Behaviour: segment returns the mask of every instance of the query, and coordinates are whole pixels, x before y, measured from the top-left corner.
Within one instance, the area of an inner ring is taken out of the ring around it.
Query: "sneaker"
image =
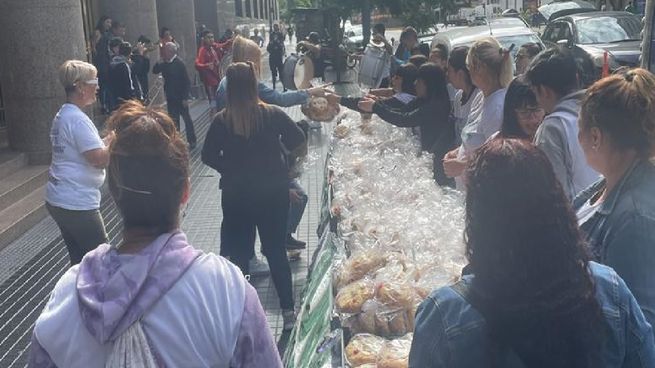
[[[264,260],[260,259],[257,257],[253,257],[249,263],[249,269],[251,277],[265,277],[270,275],[270,269],[268,263]]]
[[[301,251],[299,250],[287,250],[287,257],[289,262],[299,261],[301,255]]]
[[[286,248],[289,249],[305,249],[306,247],[306,242],[301,241],[296,239],[290,234],[288,234],[286,244]]]
[[[283,331],[288,331],[292,330],[295,325],[296,319],[296,314],[294,310],[284,310],[282,311],[283,323]]]

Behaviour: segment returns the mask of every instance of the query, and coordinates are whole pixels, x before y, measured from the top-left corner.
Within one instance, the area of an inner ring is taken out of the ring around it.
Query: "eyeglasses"
[[[523,119],[527,119],[533,117],[539,117],[541,116],[545,113],[543,108],[526,108],[524,109],[515,109],[515,110],[519,117]]]

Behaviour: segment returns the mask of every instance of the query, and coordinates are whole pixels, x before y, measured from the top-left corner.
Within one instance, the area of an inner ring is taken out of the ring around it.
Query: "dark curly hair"
[[[476,307],[486,320],[488,336],[487,352],[492,366],[502,366],[498,359],[509,350],[514,351],[528,367],[598,367],[603,336],[606,326],[599,304],[595,297],[595,289],[588,267],[589,258],[577,225],[576,218],[545,154],[526,140],[498,138],[487,143],[477,151],[467,170],[466,217],[466,254],[474,274],[471,291],[479,302]]]
[[[144,107],[139,101],[131,100],[122,104],[120,108],[111,115],[107,123],[108,129],[115,132],[116,136],[110,147],[110,163],[108,167],[108,181],[110,192],[122,215],[125,228],[141,227],[155,230],[160,233],[169,232],[179,227],[179,213],[182,200],[189,176],[189,155],[187,146],[169,116],[163,111]]]

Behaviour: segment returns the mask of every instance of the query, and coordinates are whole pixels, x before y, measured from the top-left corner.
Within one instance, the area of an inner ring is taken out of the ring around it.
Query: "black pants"
[[[192,119],[191,118],[188,107],[183,105],[182,101],[167,101],[167,107],[168,113],[175,123],[179,132],[180,129],[180,116],[184,119],[187,142],[190,144],[195,144],[197,140],[196,139],[195,131]]]
[[[227,186],[223,188],[222,199],[223,222],[221,232],[221,253],[229,255],[231,261],[239,267],[245,275],[249,275],[249,262],[254,252],[255,240],[255,228],[259,233],[262,248],[262,252],[267,259],[271,272],[272,279],[280,299],[280,305],[282,309],[294,309],[291,273],[285,247],[287,232],[286,232],[289,207],[288,183],[282,182],[277,184],[263,183],[254,183],[237,186]]]
[[[281,81],[283,73],[283,63],[282,58],[270,58],[269,56],[269,66],[271,71],[273,86],[275,89],[275,84],[279,77],[280,82]]]
[[[70,260],[72,265],[80,263],[84,255],[101,244],[107,243],[107,238],[102,217],[99,210],[68,210],[45,203],[48,211],[57,224],[60,230],[68,251]]]

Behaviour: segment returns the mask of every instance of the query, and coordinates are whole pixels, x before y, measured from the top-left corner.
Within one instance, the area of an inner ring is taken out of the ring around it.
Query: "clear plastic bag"
[[[400,338],[386,342],[380,351],[380,355],[377,362],[377,368],[408,368],[409,364],[409,355],[411,347],[411,343],[413,338],[413,334],[408,334]]]
[[[366,279],[362,279],[349,284],[341,289],[336,296],[335,305],[339,312],[347,314],[359,313],[365,302],[374,297],[375,293],[375,285],[373,281]]]
[[[365,364],[376,364],[381,350],[387,341],[380,337],[370,334],[359,334],[352,337],[345,349],[345,354],[347,362],[351,367],[360,367]]]

